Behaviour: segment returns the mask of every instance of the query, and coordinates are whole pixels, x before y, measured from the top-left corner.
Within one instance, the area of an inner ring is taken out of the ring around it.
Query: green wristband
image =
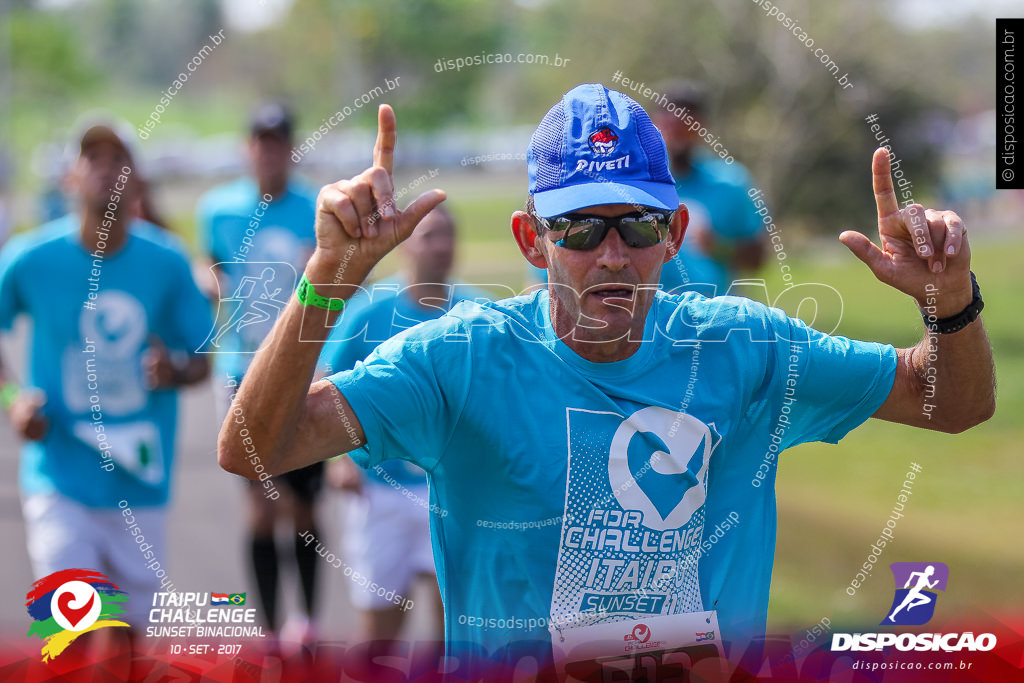
[[[304,306],[313,306],[322,309],[332,311],[341,311],[345,306],[345,301],[341,299],[325,297],[316,293],[314,287],[309,281],[305,273],[303,273],[296,291],[297,300]]]
[[[0,405],[4,411],[9,411],[14,404],[20,394],[21,389],[19,385],[12,381],[7,381],[0,389]]]

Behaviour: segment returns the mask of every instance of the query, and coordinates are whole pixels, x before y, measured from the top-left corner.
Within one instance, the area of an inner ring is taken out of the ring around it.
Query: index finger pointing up
[[[378,133],[374,150],[373,159],[374,165],[384,168],[390,175],[393,171],[394,150],[396,143],[396,124],[394,112],[390,105],[381,104],[378,111]]]
[[[879,148],[874,151],[872,162],[873,186],[877,210],[878,220],[882,221],[894,215],[899,215],[899,208],[892,181],[890,166],[890,154],[885,148]]]

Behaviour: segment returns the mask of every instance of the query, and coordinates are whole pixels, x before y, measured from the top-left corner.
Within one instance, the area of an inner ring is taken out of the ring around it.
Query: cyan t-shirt
[[[450,514],[431,516],[435,562],[445,606],[446,638],[451,647],[495,651],[515,641],[550,641],[547,621],[556,629],[627,619],[715,609],[724,639],[738,642],[765,632],[776,525],[774,485],[777,452],[815,439],[834,443],[873,414],[891,392],[897,359],[892,346],[823,335],[778,310],[744,298],[657,294],[645,324],[644,343],[630,358],[612,363],[587,362],[552,334],[547,289],[481,306],[464,302],[440,319],[424,323],[382,344],[363,362],[330,378],[350,403],[366,434],[367,445],[352,456],[364,468],[388,458],[404,459],[427,470],[431,502]]]
[[[212,189],[201,198],[197,210],[197,229],[203,253],[220,266],[223,277],[217,315],[217,327],[204,344],[203,350],[214,354],[214,368],[219,376],[230,375],[239,381],[294,290],[316,243],[314,227],[316,193],[302,184],[291,182],[283,196],[264,203],[253,179],[244,178]]]
[[[150,390],[145,382],[143,355],[157,336],[172,353],[194,353],[211,329],[209,303],[194,284],[188,262],[172,237],[160,234],[160,229],[138,221],[131,224],[127,241],[117,252],[104,252],[99,259],[80,244],[76,217],[70,216],[45,226],[6,249],[0,274],[0,328],[9,330],[18,314],[26,313],[32,320],[28,373],[23,383],[46,394],[45,415],[49,420],[48,432],[41,442],[26,442],[21,455],[20,484],[23,494],[58,492],[90,507],[112,508],[122,499],[139,506],[163,505],[168,498],[175,444],[177,390]]]
[[[460,282],[447,285],[446,300],[437,302],[430,307],[424,307],[407,294],[405,281],[397,276],[378,281],[349,300],[322,352],[320,364],[328,374],[354,367],[357,361],[365,359],[380,343],[422,322],[438,318],[462,300],[489,301],[492,297],[482,290]],[[368,482],[390,485],[394,482],[403,486],[426,486],[426,478],[423,470],[410,462],[397,459],[388,459],[366,472]]]
[[[712,233],[716,241],[729,243],[756,238],[763,225],[748,191],[753,186],[748,170],[738,163],[727,164],[717,158],[704,155],[695,159],[690,173],[685,176],[676,175],[675,183],[680,202],[687,206],[689,214],[689,225],[679,254],[662,267],[661,279],[662,287],[666,292],[696,291],[707,296],[726,295],[735,273],[701,252],[695,245],[696,234],[703,231]]]

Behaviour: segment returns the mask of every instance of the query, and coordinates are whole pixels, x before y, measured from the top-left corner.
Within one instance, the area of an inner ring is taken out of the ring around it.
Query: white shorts
[[[128,594],[123,620],[138,631],[144,632],[153,600],[153,593],[171,585],[165,568],[160,562],[166,542],[166,511],[164,507],[129,508],[132,516],[126,518],[121,509],[114,510],[90,508],[58,493],[26,495],[22,501],[29,557],[36,580],[60,570],[75,568],[92,569],[102,572],[121,590]],[[147,543],[154,554],[149,560],[139,548]],[[132,520],[139,529],[139,535],[133,535],[130,525]]]
[[[342,546],[345,554],[344,560],[357,572],[379,587],[376,592],[349,579],[350,599],[357,608],[363,610],[387,609],[396,606],[395,601],[382,597],[392,591],[407,599],[415,576],[422,573],[435,574],[429,527],[429,512],[424,505],[412,500],[390,486],[364,480],[362,493],[358,495],[347,495],[344,510]],[[411,488],[420,501],[427,501],[428,490],[425,485]]]

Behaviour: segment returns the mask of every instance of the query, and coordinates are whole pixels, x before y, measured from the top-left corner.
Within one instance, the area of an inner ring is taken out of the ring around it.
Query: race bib
[[[594,680],[595,671],[602,673],[601,680],[618,680],[612,672],[626,672],[632,681],[634,675],[641,673],[651,680],[660,680],[659,671],[674,667],[683,670],[689,670],[702,659],[724,657],[716,612],[710,611],[614,622],[552,632],[553,650],[560,677],[562,681]]]

